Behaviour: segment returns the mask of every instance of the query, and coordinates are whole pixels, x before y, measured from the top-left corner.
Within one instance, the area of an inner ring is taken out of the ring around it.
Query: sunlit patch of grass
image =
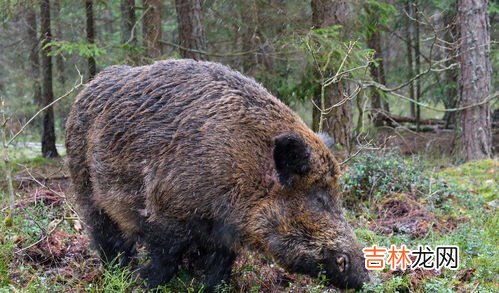
[[[7,153],[15,172],[25,167],[30,168],[38,168],[50,166],[61,165],[62,159],[50,159],[44,158],[41,154],[41,150],[34,148],[21,145],[17,146],[12,146],[7,149]],[[58,150],[62,158],[66,153],[64,148],[60,148]],[[5,166],[3,158],[0,162],[0,171],[4,171],[3,170]]]
[[[86,290],[92,292],[130,292],[134,289],[140,288],[141,281],[136,273],[131,271],[129,267],[122,267],[116,264],[110,264],[104,271],[101,279],[98,283],[94,284],[88,284]]]
[[[499,164],[498,160],[485,160],[466,163],[456,167],[447,168],[438,172],[425,172],[430,179],[427,183],[440,182],[434,187],[442,189],[439,197],[435,200],[423,195],[421,200],[440,220],[447,219],[457,222],[457,227],[451,231],[430,229],[429,233],[424,237],[419,239],[411,239],[403,234],[381,235],[364,227],[366,221],[371,221],[374,216],[369,214],[372,210],[366,209],[357,216],[362,224],[356,229],[356,233],[363,246],[370,246],[374,244],[384,247],[388,247],[392,244],[407,244],[411,250],[421,244],[433,247],[437,245],[457,245],[460,249],[460,267],[456,271],[444,269],[438,275],[425,277],[419,280],[417,286],[411,283],[413,275],[409,272],[403,275],[390,276],[387,269],[381,272],[373,272],[374,282],[365,287],[364,292],[453,292],[457,291],[498,292],[499,266],[499,216],[497,210],[497,198],[499,194],[497,179],[497,175]],[[353,222],[357,219],[355,215],[347,213],[348,219]],[[470,276],[463,277],[466,273]]]
[[[405,276],[396,276],[391,279],[382,282],[379,280],[371,284],[365,285],[363,291],[366,292],[387,293],[410,292],[411,285],[409,279]]]
[[[496,280],[499,279],[499,248],[499,215],[497,209],[497,202],[499,194],[498,179],[499,161],[495,160],[484,160],[480,161],[473,161],[454,168],[448,168],[439,173],[449,182],[459,187],[462,191],[466,200],[463,205],[470,217],[469,223],[463,225],[453,233],[443,236],[441,242],[457,242],[461,248],[462,261],[461,263],[463,268],[471,268],[475,270],[473,279],[480,282],[479,288],[495,291],[499,289],[499,285]]]
[[[490,160],[473,161],[453,168],[449,168],[442,170],[439,174],[447,179],[449,182],[461,187],[465,190],[478,195],[487,201],[497,200],[499,196],[499,184],[498,180],[499,176],[499,160],[488,159]]]
[[[450,200],[442,207],[449,213],[459,214],[467,217],[466,222],[450,233],[436,234],[431,234],[426,238],[420,240],[413,244],[450,245],[458,245],[460,249],[460,270],[468,269],[474,271],[469,282],[474,288],[467,288],[471,290],[477,290],[485,292],[492,291],[497,292],[499,288],[497,281],[499,277],[499,251],[498,247],[499,239],[499,217],[496,207],[488,205],[492,201],[496,200],[499,193],[497,182],[497,175],[499,164],[498,160],[483,160],[470,162],[459,166],[445,169],[436,174],[441,177],[456,190],[455,200]],[[463,285],[458,279],[459,271],[450,271],[444,270],[443,275],[438,278],[429,280],[425,288],[431,291],[448,292],[448,289]]]

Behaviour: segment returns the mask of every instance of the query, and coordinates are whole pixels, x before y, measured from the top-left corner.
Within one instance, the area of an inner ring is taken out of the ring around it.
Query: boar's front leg
[[[156,288],[158,286],[168,283],[177,272],[181,261],[182,255],[189,246],[191,240],[186,232],[177,228],[180,226],[170,225],[175,228],[168,229],[151,224],[144,238],[150,258],[150,262],[143,268],[141,273],[146,280],[147,278],[147,284],[150,289]]]
[[[203,249],[203,255],[200,256],[203,258],[203,264],[205,272],[205,278],[204,282],[206,287],[206,292],[214,292],[218,290],[221,285],[230,283],[229,282],[232,268],[236,255],[233,251],[225,247],[216,247],[208,249]]]

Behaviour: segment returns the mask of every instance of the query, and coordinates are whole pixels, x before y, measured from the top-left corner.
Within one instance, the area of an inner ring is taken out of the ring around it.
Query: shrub
[[[441,199],[443,195],[447,194],[448,189],[443,181],[428,176],[423,170],[423,166],[418,163],[415,159],[405,159],[395,152],[386,152],[376,151],[374,152],[366,152],[358,156],[352,160],[341,181],[346,204],[351,206],[360,201],[378,199],[383,195],[397,193],[408,193],[417,198],[419,197],[426,196],[428,201],[434,203],[438,203]]]

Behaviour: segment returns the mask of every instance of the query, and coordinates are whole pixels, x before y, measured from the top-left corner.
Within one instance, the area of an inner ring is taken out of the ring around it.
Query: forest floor
[[[360,241],[366,246],[376,245],[384,247],[405,244],[408,248],[416,249],[417,245],[457,245],[460,249],[460,267],[456,270],[443,269],[423,270],[385,270],[373,273],[373,283],[364,288],[364,292],[499,292],[499,248],[498,184],[499,160],[478,161],[456,166],[448,164],[437,166],[433,161],[418,165],[413,173],[405,170],[419,160],[408,157],[399,160],[375,161],[380,165],[378,170],[369,163],[373,158],[353,160],[347,168],[346,188],[353,188],[364,181],[366,168],[371,168],[375,175],[385,168],[400,168],[402,172],[392,171],[391,178],[382,185],[372,186],[368,197],[346,202],[348,207],[347,216],[355,229]],[[49,160],[37,157],[16,159],[14,180],[16,193],[14,217],[7,217],[8,203],[6,194],[0,201],[0,292],[14,291],[31,292],[137,292],[144,290],[144,285],[132,268],[121,268],[114,266],[103,268],[93,251],[89,249],[89,241],[74,209],[67,200],[68,174],[63,165],[63,159]],[[287,273],[271,261],[255,253],[245,252],[237,259],[232,278],[232,283],[224,290],[228,292],[336,292],[335,288],[326,286],[323,278],[313,279],[308,277]],[[183,270],[176,278],[163,288],[161,292],[195,292],[203,291],[196,278]],[[418,182],[411,190],[397,189],[396,183],[414,179]],[[406,173],[416,177],[412,178],[400,177]],[[418,183],[424,184],[418,191]]]

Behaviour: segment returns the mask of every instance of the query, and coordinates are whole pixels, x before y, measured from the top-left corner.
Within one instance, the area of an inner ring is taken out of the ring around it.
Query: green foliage
[[[488,11],[489,15],[494,16],[499,13],[499,3],[495,1],[491,1],[489,2]]]
[[[485,201],[491,201],[499,199],[499,186],[497,183],[497,172],[499,165],[498,160],[488,159],[490,160],[472,161],[454,168],[449,168],[439,172],[439,175],[448,178],[447,181],[452,185],[460,187],[461,191],[466,191],[472,188],[474,193],[479,194]]]
[[[470,292],[495,292],[499,289],[496,281],[499,274],[498,251],[499,235],[499,215],[495,209],[490,207],[490,203],[494,202],[498,197],[496,177],[498,162],[494,160],[483,160],[445,169],[434,175],[447,183],[449,189],[453,190],[453,196],[442,205],[436,208],[435,212],[446,218],[451,212],[458,218],[466,218],[466,222],[455,229],[446,233],[430,233],[423,239],[401,239],[399,235],[391,235],[385,238],[368,229],[362,228],[357,229],[356,233],[360,241],[366,245],[375,244],[385,246],[392,244],[409,243],[412,248],[418,245],[428,245],[432,247],[439,245],[457,245],[460,249],[460,266],[457,271],[443,270],[440,276],[422,278],[417,288],[411,286],[409,275],[391,277],[381,282],[379,275],[375,275],[375,281],[365,287],[365,292]],[[461,279],[466,272],[471,272],[470,281]],[[421,174],[427,174],[424,170]]]
[[[62,54],[76,54],[84,58],[95,57],[101,56],[106,53],[106,50],[102,48],[99,48],[96,44],[83,41],[78,42],[62,41],[52,41],[44,46],[44,48],[49,47],[53,49],[50,54],[52,56],[56,56]]]
[[[292,89],[298,97],[309,98],[320,96],[322,88],[338,82],[342,79],[360,80],[365,78],[368,73],[367,67],[372,61],[373,51],[369,49],[363,48],[361,42],[346,42],[340,32],[342,28],[339,24],[325,28],[314,29],[309,32],[301,39],[298,47],[305,53],[308,65],[305,70],[300,83],[296,84],[296,88]]]
[[[5,287],[10,283],[9,272],[9,266],[12,260],[13,256],[13,250],[14,244],[12,240],[13,239],[9,239],[6,233],[6,226],[0,228],[1,235],[0,236],[0,288]]]
[[[0,3],[0,22],[6,22],[11,20],[15,15],[17,10],[20,6],[19,0],[1,0]]]
[[[383,30],[391,25],[394,19],[393,18],[396,14],[396,7],[392,4],[376,0],[366,0],[364,4],[363,8],[360,13],[360,21],[366,32],[368,38],[372,33],[376,31]]]
[[[499,86],[499,47],[498,49],[499,42],[494,42],[492,43],[491,44],[490,55],[492,67],[492,88],[496,90]],[[498,109],[499,107],[499,99],[496,99],[491,101],[491,108],[494,109]],[[495,22],[497,23],[491,25],[498,30],[499,30],[499,22]],[[499,4],[497,4],[497,8],[499,11]]]
[[[404,276],[396,276],[384,282],[379,282],[372,284],[365,285],[364,290],[366,292],[387,293],[410,292],[410,281]]]
[[[427,196],[432,200],[439,202],[442,196],[448,194],[449,190],[445,185],[443,181],[432,178],[423,172],[423,167],[414,160],[407,160],[403,158],[395,152],[388,152],[377,151],[373,152],[365,152],[355,158],[342,178],[343,189],[346,195],[345,198],[348,204],[360,200],[377,198],[383,195],[402,192],[413,193],[418,197]]]
[[[194,278],[186,270],[181,270],[176,277],[172,279],[169,283],[161,287],[159,291],[166,293],[182,292],[189,293],[200,293],[204,291],[204,284],[198,284]],[[224,285],[220,285],[220,292],[227,292],[223,290],[226,287]]]
[[[457,6],[457,0],[444,0],[446,1],[438,0],[418,0],[421,1],[420,5],[426,5],[442,11],[445,13],[449,13],[449,11],[454,11]]]
[[[88,290],[92,292],[128,292],[137,286],[137,275],[130,271],[129,267],[121,267],[117,264],[111,264],[104,270],[101,282],[95,287],[91,284],[89,284]]]
[[[10,276],[9,277],[10,270],[10,266],[14,257],[15,242],[18,237],[16,232],[19,221],[6,212],[0,212],[0,292],[2,292],[2,289],[7,289],[11,283]],[[3,224],[9,216],[13,224],[11,228]],[[2,195],[0,193],[0,200],[2,199]]]
[[[361,42],[345,42],[340,33],[343,26],[336,25],[333,26],[311,30],[303,39],[301,46],[303,50],[307,52],[311,58],[310,62],[314,65],[315,69],[322,73],[325,78],[330,77],[337,73],[349,72],[348,77],[364,77],[364,72],[353,69],[364,66],[372,60],[372,50],[362,48]]]

